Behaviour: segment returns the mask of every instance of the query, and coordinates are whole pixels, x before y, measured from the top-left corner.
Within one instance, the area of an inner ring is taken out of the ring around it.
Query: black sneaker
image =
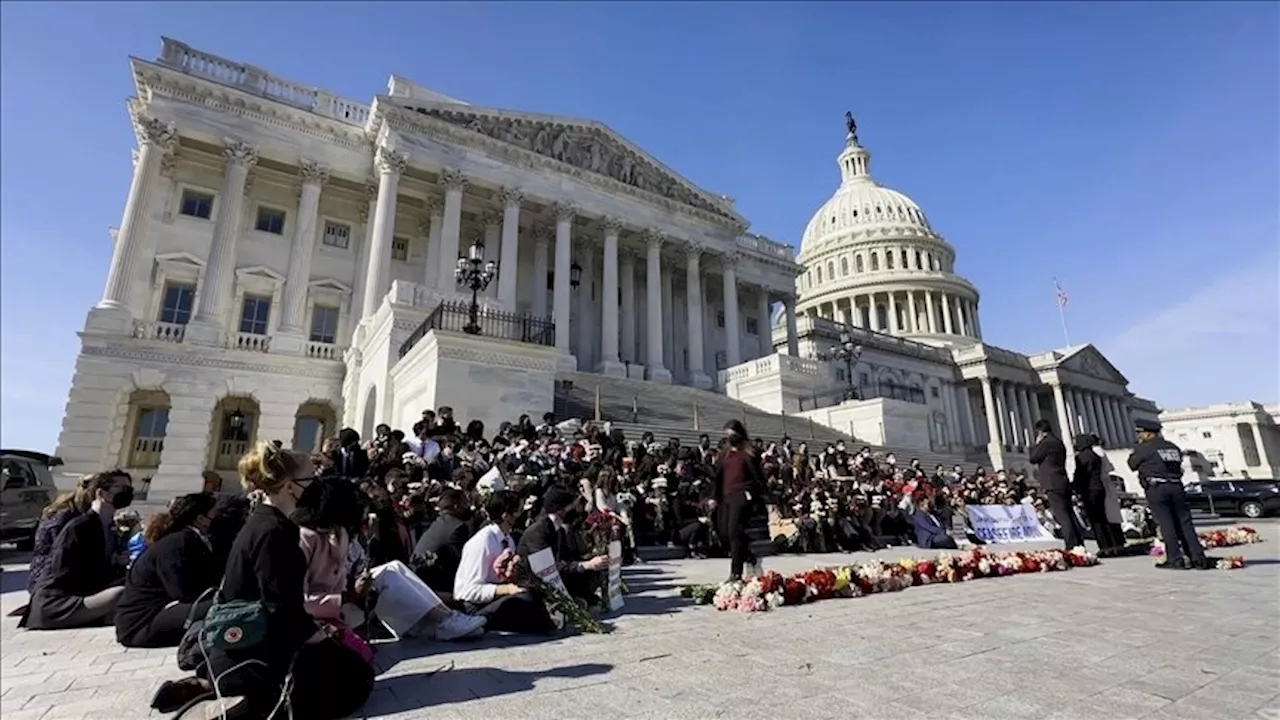
[[[1156,567],[1160,569],[1173,570],[1186,570],[1190,568],[1181,560],[1176,562],[1166,561],[1166,562],[1157,564]]]
[[[1211,570],[1216,569],[1219,558],[1206,557],[1199,561],[1192,561],[1192,567],[1199,570]]]

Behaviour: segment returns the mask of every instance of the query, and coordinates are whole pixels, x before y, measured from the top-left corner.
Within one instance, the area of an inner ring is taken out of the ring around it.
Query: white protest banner
[[[986,543],[1009,543],[1047,540],[1051,541],[1055,539],[1052,534],[1042,526],[1033,507],[1023,504],[1015,505],[968,505],[966,509],[974,534]]]
[[[609,607],[611,611],[619,610],[625,605],[622,593],[622,543],[617,539],[609,543],[608,595]]]
[[[560,590],[568,598],[569,593],[560,576],[556,565],[554,556],[550,548],[545,548],[528,556],[529,566],[533,573],[547,584]],[[565,622],[565,618],[548,604],[547,608],[553,622],[557,629],[563,629]]]

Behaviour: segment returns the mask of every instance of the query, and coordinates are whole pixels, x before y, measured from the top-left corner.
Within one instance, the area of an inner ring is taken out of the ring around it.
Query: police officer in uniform
[[[1200,569],[1212,569],[1213,565],[1205,554],[1194,527],[1182,480],[1182,452],[1177,446],[1160,436],[1161,425],[1154,420],[1138,419],[1135,424],[1139,443],[1128,459],[1130,469],[1136,471],[1144,489],[1148,505],[1158,525],[1164,542],[1166,562],[1158,566],[1167,569],[1187,569],[1186,559],[1190,559],[1190,566]]]

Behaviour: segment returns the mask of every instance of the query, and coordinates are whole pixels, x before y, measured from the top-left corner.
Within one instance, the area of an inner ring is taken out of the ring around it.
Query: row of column
[[[1072,436],[1077,434],[1090,433],[1097,435],[1110,447],[1127,446],[1133,442],[1133,420],[1127,401],[1119,397],[1073,386],[1053,385],[1055,403],[1059,411],[1059,426]]]
[[[982,378],[981,382],[989,442],[996,442],[1002,447],[1026,449],[1034,440],[1034,424],[1040,415],[1036,391],[1027,385],[990,378]]]
[[[841,321],[864,329],[892,334],[950,334],[981,338],[981,330],[975,302],[957,295],[929,290],[907,290],[867,293],[850,296],[846,301],[836,301]]]

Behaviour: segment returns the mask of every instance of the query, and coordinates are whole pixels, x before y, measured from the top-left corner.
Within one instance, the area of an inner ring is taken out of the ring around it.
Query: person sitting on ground
[[[920,497],[916,507],[916,511],[912,516],[917,547],[924,549],[958,549],[957,543],[950,535],[947,528],[933,511],[932,503],[927,495],[920,493]]]
[[[300,544],[300,529],[290,518],[307,486],[314,481],[315,468],[306,454],[284,449],[278,442],[264,442],[238,461],[244,491],[258,491],[262,494],[232,547],[216,602],[260,603],[266,619],[265,636],[258,643],[241,650],[204,646],[199,654],[203,659],[195,677],[160,685],[151,707],[165,713],[174,712],[189,702],[214,691],[210,678],[217,678],[219,695],[239,698],[239,703],[224,715],[228,718],[265,718],[286,699],[293,717],[323,720],[342,718],[357,710],[371,694],[375,671],[358,653],[325,634],[307,612],[304,601],[307,566]]]
[[[500,577],[495,564],[505,551],[514,551],[516,546],[511,534],[524,508],[524,499],[513,491],[501,490],[493,493],[486,504],[486,512],[491,522],[466,541],[454,585],[454,598],[465,603],[468,612],[488,618],[487,628],[491,631],[538,634],[550,632],[555,629],[544,604],[529,591]]]
[[[357,487],[341,479],[314,482],[303,494],[292,518],[300,525],[300,545],[308,562],[305,588],[307,611],[316,619],[339,628],[355,626],[359,619],[343,603],[360,603],[372,592],[372,601],[365,604],[400,637],[433,637],[448,641],[482,634],[486,619],[454,612],[402,562],[395,561],[372,568],[351,579],[348,561],[352,530],[360,526],[362,502]]]
[[[419,577],[435,591],[453,594],[454,582],[466,543],[474,533],[471,509],[463,492],[449,487],[443,491],[436,503],[438,515],[416,543],[411,564],[416,567]],[[428,567],[421,564],[428,559],[432,561]]]
[[[215,557],[210,537],[216,500],[212,493],[202,492],[175,497],[168,510],[151,518],[146,531],[148,547],[130,569],[115,617],[116,639],[126,647],[153,648],[177,646],[182,638],[187,620],[202,620],[212,602],[212,597],[200,598],[220,582],[223,566],[214,564]]]
[[[570,537],[565,515],[579,499],[579,494],[564,486],[555,485],[547,490],[543,498],[542,513],[535,517],[520,539],[517,552],[525,563],[532,555],[544,549],[551,548],[561,579],[570,595],[590,601],[595,598],[595,591],[600,584],[592,574],[607,570],[609,559],[607,555],[599,555],[584,561],[580,560]]]
[[[88,510],[71,520],[59,533],[54,542],[47,574],[43,576],[31,599],[27,628],[46,630],[76,628],[111,622],[121,595],[124,565],[113,524],[115,511],[129,506],[133,498],[132,477],[124,472],[97,474],[87,479],[84,491],[92,498]]]

